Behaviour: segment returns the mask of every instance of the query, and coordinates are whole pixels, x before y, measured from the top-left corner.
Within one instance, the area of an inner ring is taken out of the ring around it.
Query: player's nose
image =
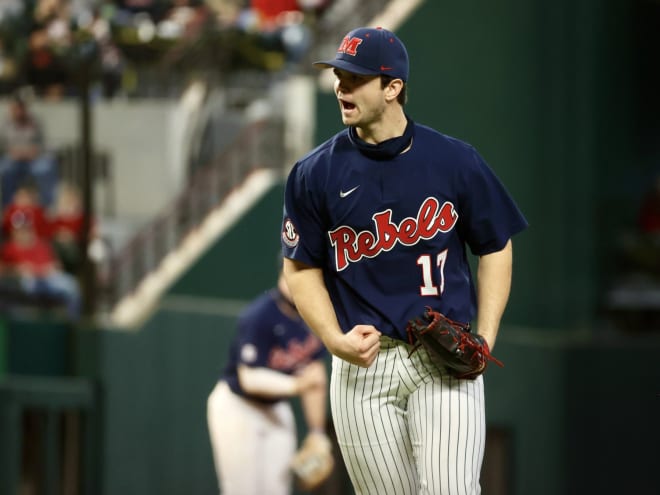
[[[351,88],[350,79],[343,77],[338,77],[335,83],[336,92],[347,93],[351,91]]]
[[[345,92],[345,88],[343,87],[342,86],[339,80],[338,79],[335,83],[334,90],[335,88],[335,93],[339,99]]]

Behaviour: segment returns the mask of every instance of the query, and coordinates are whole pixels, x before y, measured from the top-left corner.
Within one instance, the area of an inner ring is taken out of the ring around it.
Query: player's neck
[[[361,138],[357,127],[351,127],[349,130],[349,137],[354,146],[364,155],[372,159],[381,160],[385,160],[392,159],[410,149],[413,140],[414,132],[414,124],[412,120],[406,118],[405,114],[406,124],[402,131],[396,133],[396,136],[380,141],[376,144],[368,142]]]
[[[405,132],[408,121],[402,107],[396,107],[384,113],[382,117],[377,121],[364,126],[356,127],[357,136],[368,144],[378,144],[390,139],[402,136]]]

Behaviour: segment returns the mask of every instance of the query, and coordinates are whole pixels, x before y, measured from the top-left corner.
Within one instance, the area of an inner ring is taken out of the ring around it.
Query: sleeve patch
[[[241,349],[241,360],[246,363],[252,363],[256,360],[257,356],[257,351],[256,347],[252,344],[244,344]]]
[[[297,246],[299,242],[299,236],[292,221],[288,217],[283,224],[282,235],[282,239],[285,245],[289,247],[293,248]]]

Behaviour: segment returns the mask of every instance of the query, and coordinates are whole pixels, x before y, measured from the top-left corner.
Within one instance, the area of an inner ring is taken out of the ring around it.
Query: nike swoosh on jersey
[[[346,197],[352,193],[361,186],[358,185],[351,189],[347,191],[341,191],[341,189],[339,194],[341,198],[345,198]]]

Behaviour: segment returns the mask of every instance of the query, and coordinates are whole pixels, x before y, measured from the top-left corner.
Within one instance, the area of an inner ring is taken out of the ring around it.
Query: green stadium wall
[[[515,264],[513,290],[495,353],[506,364],[486,374],[487,422],[511,432],[511,495],[547,495],[649,493],[656,483],[653,447],[660,437],[657,419],[660,415],[658,356],[660,342],[656,335],[599,338],[598,300],[603,280],[599,270],[610,249],[608,219],[616,215],[607,200],[616,196],[616,173],[629,165],[631,141],[625,2],[568,1],[542,2],[476,0],[467,2],[427,2],[398,30],[412,56],[408,112],[416,120],[474,144],[507,185],[530,221],[530,228],[514,240]],[[276,186],[168,291],[158,311],[138,330],[129,332],[112,329],[68,329],[59,324],[5,320],[5,367],[10,374],[30,373],[86,376],[98,382],[102,393],[101,495],[166,495],[217,493],[205,418],[205,401],[220,373],[234,329],[235,315],[207,309],[208,305],[172,306],[168,300],[247,301],[275,283],[283,185]],[[333,95],[318,94],[317,143],[342,127]],[[0,325],[0,375],[2,371],[2,329]],[[617,220],[625,221],[626,213],[619,210]]]
[[[234,333],[235,315],[195,308],[168,309],[165,303],[139,330],[73,329],[59,322],[8,320],[10,374],[87,376],[99,383],[101,392],[102,449],[98,452],[102,495],[172,495],[184,493],[215,493],[216,483],[206,425],[205,402],[225,363],[229,343]],[[512,445],[508,455],[511,495],[561,495],[573,493],[642,493],[654,480],[653,438],[660,438],[656,420],[660,411],[658,396],[659,371],[651,363],[657,362],[660,339],[651,337],[589,345],[590,339],[579,332],[524,328],[505,323],[495,352],[505,362],[505,368],[492,367],[486,376],[487,417],[489,425],[509,431]],[[245,216],[255,229],[237,225],[199,263],[210,261],[218,273],[226,273],[218,258],[229,266],[242,258],[263,261],[261,268],[252,268],[265,276],[262,288],[244,280],[252,289],[245,289],[245,300],[271,285],[277,273],[271,256],[259,256],[259,246],[269,236],[268,229],[256,228],[274,220],[271,213],[281,197],[281,187],[274,188],[254,209],[262,214]],[[254,242],[242,243],[232,237],[252,231]],[[223,277],[217,279],[219,285],[239,283]],[[205,273],[200,264],[192,272]]]

